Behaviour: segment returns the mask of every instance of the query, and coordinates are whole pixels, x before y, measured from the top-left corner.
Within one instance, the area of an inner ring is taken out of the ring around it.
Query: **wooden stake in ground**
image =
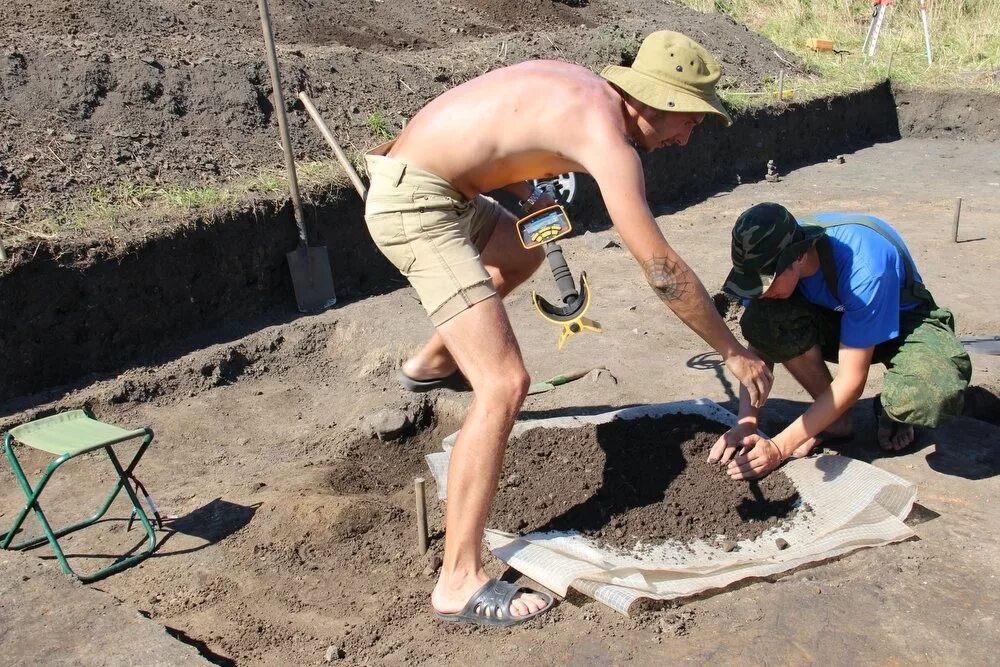
[[[962,204],[962,198],[959,197],[955,199],[953,218],[953,234],[954,242],[958,244],[960,215]]]
[[[784,69],[779,70],[778,89],[778,97],[779,101],[783,101],[784,76]]]
[[[422,555],[427,552],[428,548],[427,517],[425,495],[425,479],[417,477],[414,481],[416,513],[417,537],[417,545],[418,553]]]

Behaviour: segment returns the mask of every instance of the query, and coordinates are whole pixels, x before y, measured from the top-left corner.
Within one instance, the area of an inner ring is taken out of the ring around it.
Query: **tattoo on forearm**
[[[654,257],[642,263],[642,267],[648,282],[660,299],[665,303],[682,298],[689,291],[689,283],[681,277],[683,273],[677,262],[664,257]]]

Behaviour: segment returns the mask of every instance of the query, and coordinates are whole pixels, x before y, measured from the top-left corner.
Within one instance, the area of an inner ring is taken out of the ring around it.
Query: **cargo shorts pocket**
[[[406,277],[415,260],[415,256],[404,225],[404,217],[402,212],[389,212],[365,215],[366,225],[375,244],[387,259]]]
[[[422,197],[418,195],[413,199],[418,211],[419,229],[420,233],[432,236],[447,235],[458,233],[468,236],[468,222],[472,209],[470,203],[457,202],[451,198],[430,196]]]

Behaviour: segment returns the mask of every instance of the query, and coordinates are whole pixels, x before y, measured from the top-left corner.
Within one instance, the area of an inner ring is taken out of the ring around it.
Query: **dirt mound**
[[[578,530],[616,548],[631,549],[639,543],[650,545],[669,540],[684,544],[699,539],[753,539],[796,514],[799,496],[789,478],[779,471],[756,483],[732,482],[721,467],[705,462],[710,447],[726,429],[723,425],[697,416],[671,415],[653,419],[623,420],[577,429],[534,429],[513,440],[508,449],[501,485],[489,525],[504,531],[521,533],[551,530]]]
[[[256,4],[226,0],[211,3],[161,2],[154,8],[139,0],[97,1],[28,0],[5,7],[0,62],[0,193],[9,199],[0,215],[17,218],[32,208],[60,212],[68,207],[126,205],[177,195],[171,187],[214,187],[230,181],[248,181],[262,168],[282,165]],[[755,89],[795,58],[720,14],[702,14],[672,3],[649,0],[552,1],[468,0],[444,4],[431,0],[353,3],[293,0],[270,3],[293,142],[299,160],[328,158],[330,153],[295,96],[306,90],[347,150],[360,151],[395,133],[426,101],[453,86],[486,71],[531,58],[557,58],[597,69],[609,63],[630,61],[643,35],[655,29],[685,30],[719,57],[725,68],[724,84]]]

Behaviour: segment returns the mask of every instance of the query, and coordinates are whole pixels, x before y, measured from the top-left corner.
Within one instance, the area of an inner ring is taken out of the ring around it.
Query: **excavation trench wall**
[[[284,253],[296,246],[296,235],[289,205],[240,211],[212,220],[197,219],[157,236],[123,242],[54,243],[8,248],[9,260],[0,266],[0,405],[14,397],[173,355],[204,345],[207,336],[216,339],[236,338],[261,317],[294,317],[296,308]],[[961,120],[970,96],[928,99],[905,92],[905,125],[897,122],[897,100],[901,95],[884,85],[856,94],[740,114],[730,129],[707,121],[687,148],[668,148],[644,157],[648,197],[655,210],[663,210],[764,176],[766,161],[772,158],[782,170],[822,160],[858,147],[900,138],[900,127],[922,136],[964,136],[995,141],[999,123]],[[354,299],[386,292],[406,284],[373,246],[363,222],[361,201],[352,191],[345,189],[308,208],[306,213],[329,252],[339,299]],[[609,225],[599,194],[584,178],[581,200],[574,214],[579,229],[601,229]]]

